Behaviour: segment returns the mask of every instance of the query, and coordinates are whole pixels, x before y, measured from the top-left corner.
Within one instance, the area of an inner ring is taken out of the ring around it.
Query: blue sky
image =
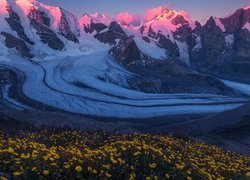
[[[60,6],[78,16],[80,16],[85,13],[92,13],[97,12],[101,13],[108,14],[112,17],[114,17],[121,12],[128,12],[134,14],[143,14],[149,9],[157,7],[161,5],[169,5],[171,9],[180,10],[185,10],[190,16],[194,20],[198,20],[202,21],[212,15],[219,17],[223,17],[234,11],[239,8],[245,6],[250,5],[250,0],[174,0],[115,0],[38,0],[50,5]]]

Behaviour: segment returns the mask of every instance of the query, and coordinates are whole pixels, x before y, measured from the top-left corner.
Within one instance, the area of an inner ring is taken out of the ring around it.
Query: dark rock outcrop
[[[85,25],[84,26],[84,30],[86,33],[90,33],[90,34],[94,32],[95,30],[97,34],[98,33],[99,33],[103,30],[107,28],[107,26],[102,23],[95,23],[92,19],[90,23],[91,24]]]
[[[194,67],[198,70],[207,72],[224,77],[236,76],[243,80],[248,78],[250,74],[250,34],[249,30],[242,28],[246,23],[250,23],[250,9],[240,9],[228,17],[219,19],[224,27],[223,32],[220,27],[216,25],[214,18],[211,17],[204,26],[197,26],[193,31],[193,36],[200,37],[201,43],[201,47],[198,49],[191,49],[191,61]]]
[[[65,47],[64,43],[59,39],[55,32],[50,29],[49,26],[50,25],[49,20],[45,15],[44,13],[39,11],[39,10],[34,9],[30,11],[28,17],[32,26],[36,29],[37,32],[36,33],[40,36],[41,40],[44,44],[48,44],[49,47],[53,49],[62,51]]]
[[[59,25],[59,34],[60,34],[69,40],[75,42],[75,43],[79,43],[79,40],[78,40],[76,35],[71,31],[69,24],[65,16],[66,16],[62,11],[62,14]]]
[[[248,22],[250,22],[250,9],[244,10],[245,9],[240,9],[238,10],[230,16],[226,18],[220,18],[220,20],[223,24],[225,27],[226,33],[233,33],[238,30],[242,28],[242,26]]]
[[[182,24],[180,25],[188,24],[188,21],[186,20],[185,19],[182,15],[177,15],[176,17],[172,19],[172,23],[175,25]]]
[[[28,43],[32,45],[35,43],[33,42],[29,39],[25,33],[23,26],[22,26],[20,18],[17,13],[15,13],[12,9],[10,5],[9,7],[8,5],[7,10],[9,14],[9,17],[4,19],[7,20],[5,21],[9,24],[10,28],[16,32],[19,37]]]
[[[31,19],[38,21],[36,22],[42,24],[48,27],[50,27],[50,19],[45,13],[34,8],[32,9],[31,9],[28,15],[28,18]]]
[[[112,48],[109,52],[110,55],[113,56],[118,63],[126,67],[131,67],[129,66],[137,65],[141,63],[141,54],[135,42],[132,37],[128,37],[121,40],[120,40],[119,44]]]
[[[168,38],[160,33],[159,32],[158,37],[159,39],[158,44],[160,47],[166,49],[166,52],[169,58],[170,57],[171,59],[175,59],[180,56],[179,50],[177,45]]]
[[[219,60],[218,58],[223,51],[224,51],[226,46],[225,37],[221,29],[216,25],[215,20],[211,17],[207,22],[201,29],[199,33],[199,34],[201,38],[201,49],[199,49],[199,52],[193,52],[192,57],[193,55],[193,62],[196,66],[209,68],[213,68],[217,65]]]
[[[33,56],[34,55],[30,54],[30,50],[22,39],[19,39],[10,34],[6,32],[1,32],[1,35],[5,37],[5,43],[6,47],[11,48],[16,48],[16,50],[18,50],[22,56],[29,58],[32,58]]]
[[[110,26],[109,26],[107,31],[106,32],[102,32],[95,35],[94,37],[98,39],[100,41],[104,43],[107,43],[113,45],[111,44],[116,44],[116,39],[123,39],[127,37],[126,33],[123,30],[120,25],[116,22],[111,22]]]

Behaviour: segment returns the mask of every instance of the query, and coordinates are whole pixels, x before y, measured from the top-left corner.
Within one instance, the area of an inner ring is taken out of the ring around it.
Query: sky
[[[199,20],[200,22],[204,21],[212,15],[218,17],[224,17],[238,9],[246,6],[250,5],[250,0],[38,0],[41,2],[51,5],[60,6],[65,9],[80,17],[83,13],[93,13],[98,12],[103,14],[107,14],[111,17],[115,17],[121,13],[126,12],[133,15],[144,15],[147,11],[147,10],[161,6],[166,6],[170,9],[178,10],[183,10],[188,13],[192,20]]]

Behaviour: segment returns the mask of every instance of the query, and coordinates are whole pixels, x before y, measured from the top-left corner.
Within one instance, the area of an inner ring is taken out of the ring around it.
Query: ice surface
[[[4,58],[0,57],[0,63],[16,68],[24,72],[26,76],[23,86],[23,91],[26,96],[30,98],[51,106],[71,112],[91,115],[96,116],[130,118],[145,118],[168,115],[185,114],[191,114],[214,113],[232,109],[245,103],[244,99],[206,94],[149,94],[136,91],[125,88],[119,85],[119,83],[126,84],[126,79],[134,75],[112,61],[112,58],[106,55],[106,51],[93,53],[84,55],[52,58],[38,62],[31,62],[16,56],[9,56]],[[97,77],[105,77],[111,81],[104,81]]]

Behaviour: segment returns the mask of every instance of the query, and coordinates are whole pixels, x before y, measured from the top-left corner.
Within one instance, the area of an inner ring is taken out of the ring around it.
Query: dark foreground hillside
[[[181,138],[169,136],[132,133],[134,134],[124,134],[112,132],[92,132],[69,130],[63,129],[58,130],[46,129],[37,129],[30,126],[28,130],[24,130],[23,126],[17,123],[18,130],[8,126],[1,126],[0,135],[0,177],[3,179],[93,179],[191,179],[250,179],[250,157],[223,150],[217,147],[187,138]]]

